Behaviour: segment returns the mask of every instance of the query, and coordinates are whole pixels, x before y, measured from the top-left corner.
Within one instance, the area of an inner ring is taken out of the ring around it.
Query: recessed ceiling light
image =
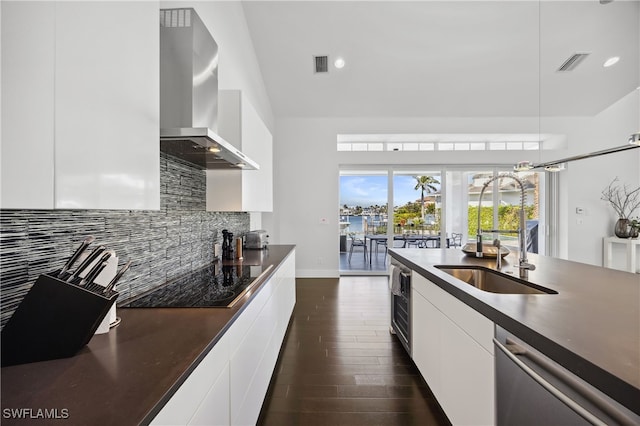
[[[614,57],[612,57],[606,60],[603,65],[605,67],[609,67],[617,63],[620,59],[620,57],[616,56]]]
[[[336,59],[334,63],[335,67],[339,69],[343,68],[345,66],[345,62],[344,59],[339,57],[339,58]]]

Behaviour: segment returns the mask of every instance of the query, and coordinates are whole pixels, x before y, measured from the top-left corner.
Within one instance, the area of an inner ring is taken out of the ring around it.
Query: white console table
[[[626,271],[634,273],[638,272],[637,269],[636,247],[640,244],[640,238],[630,239],[625,239],[612,236],[614,237],[605,237],[603,240],[603,261],[604,267],[612,267],[613,263],[613,244],[619,244],[626,245]]]

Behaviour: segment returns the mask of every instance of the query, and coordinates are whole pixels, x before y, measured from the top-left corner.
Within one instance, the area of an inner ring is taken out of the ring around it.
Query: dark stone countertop
[[[294,249],[293,245],[272,245],[265,251],[245,250],[243,264],[275,265],[266,276],[254,285],[255,290],[232,308],[118,308],[117,314],[123,322],[108,333],[94,336],[87,346],[74,356],[69,358],[5,367],[0,370],[2,425],[22,424],[107,425],[127,425],[148,424],[207,354],[240,313],[260,290],[263,283],[268,280]],[[27,418],[23,419],[8,418],[6,409],[32,409],[31,417],[38,416],[38,410],[56,410],[60,420]]]
[[[640,275],[549,257],[529,254],[529,260],[537,269],[529,272],[528,281],[555,290],[559,294],[528,295],[488,293],[477,289],[437,269],[434,265],[476,264],[494,268],[496,259],[482,259],[466,256],[460,249],[389,249],[390,255],[465,303],[633,411],[640,415]],[[516,257],[513,253],[503,260],[503,271],[515,271]],[[519,277],[516,269],[514,276]]]

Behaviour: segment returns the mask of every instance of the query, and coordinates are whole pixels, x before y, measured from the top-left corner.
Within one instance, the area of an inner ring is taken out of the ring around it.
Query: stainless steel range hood
[[[161,151],[184,160],[202,169],[259,169],[259,165],[217,134],[218,92],[218,46],[206,27],[193,8],[160,9],[160,135]]]

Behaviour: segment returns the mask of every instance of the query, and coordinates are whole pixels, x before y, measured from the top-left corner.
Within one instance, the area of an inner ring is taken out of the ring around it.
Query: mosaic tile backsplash
[[[196,270],[213,261],[213,244],[222,242],[222,229],[227,229],[240,236],[249,230],[249,213],[209,212],[205,210],[206,173],[174,158],[161,153],[160,162],[160,211],[96,210],[0,210],[0,323],[3,327],[40,274],[60,269],[87,234],[97,237],[92,246],[102,244],[117,252],[120,267],[129,259],[134,262],[118,284],[119,301],[132,297],[175,278]]]

